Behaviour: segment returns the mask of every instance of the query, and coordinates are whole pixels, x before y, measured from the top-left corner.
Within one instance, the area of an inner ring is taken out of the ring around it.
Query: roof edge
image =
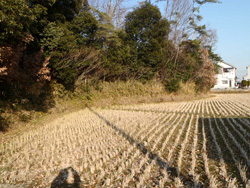
[[[238,69],[236,67],[230,64],[223,61],[221,61],[216,64],[220,63],[223,63],[232,67],[236,69]]]

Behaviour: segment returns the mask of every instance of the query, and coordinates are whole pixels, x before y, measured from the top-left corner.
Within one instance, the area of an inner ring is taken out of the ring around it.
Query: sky
[[[203,16],[203,23],[209,26],[207,28],[215,29],[217,32],[218,41],[215,47],[215,53],[221,56],[224,61],[232,65],[237,68],[236,75],[240,81],[246,74],[246,67],[250,65],[250,0],[219,0],[222,2],[220,4],[216,3],[209,3],[202,5],[200,14]],[[164,1],[159,3],[152,3],[159,7],[162,12],[164,9]],[[138,6],[138,1],[132,0],[127,0],[131,6]]]
[[[217,4],[212,3],[203,5],[200,12],[203,17],[203,21],[205,24],[209,24],[209,27],[217,30],[218,41],[216,47],[215,52],[221,56],[224,61],[236,67],[237,69],[236,74],[239,79],[242,79],[243,76],[246,75],[246,67],[250,65],[250,0],[219,0],[223,3]]]

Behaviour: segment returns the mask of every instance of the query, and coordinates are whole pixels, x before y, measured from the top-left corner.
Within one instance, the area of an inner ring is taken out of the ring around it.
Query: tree
[[[165,15],[165,19],[169,20],[170,26],[169,39],[173,41],[173,42],[176,46],[182,42],[184,40],[188,38],[189,28],[188,29],[190,18],[192,15],[192,2],[189,0],[159,0],[156,2],[165,1],[166,1]]]
[[[0,66],[1,70],[5,68],[4,72],[5,76],[0,77],[4,80],[1,84],[1,88],[13,96],[31,94],[28,86],[35,85],[39,86],[50,80],[51,74],[53,75],[53,78],[68,84],[68,85],[72,84],[78,72],[77,72],[73,62],[69,66],[69,62],[65,63],[62,59],[66,57],[72,51],[77,47],[76,38],[70,28],[71,24],[70,23],[78,14],[82,6],[82,0],[49,0],[45,1],[41,0],[5,0],[0,2],[0,18],[1,22],[0,29],[0,52],[5,56],[0,58],[1,64]]]
[[[210,59],[209,58],[209,53],[207,49],[200,49],[200,54],[201,64],[200,68],[196,71],[194,78],[196,85],[197,89],[200,91],[207,91],[211,88],[216,84],[216,81],[213,61]]]
[[[36,37],[39,35],[42,17],[46,14],[46,7],[39,4],[32,4],[32,2],[27,0],[7,0],[5,1],[0,1],[0,18],[1,22],[0,27],[0,51],[1,55],[0,60],[0,69],[5,68],[4,75],[2,76],[0,85],[1,89],[0,97],[7,98],[24,97],[24,96],[32,98],[32,96],[38,97],[42,92],[43,87],[50,78],[49,73],[50,72],[47,61],[42,57],[42,51],[38,45],[37,46],[39,39]],[[36,88],[36,91],[32,88]]]
[[[34,7],[30,7],[29,1],[25,0],[5,0],[0,2],[0,45],[2,46],[14,44],[16,45],[21,43],[25,37],[26,37],[33,33],[35,29],[33,25],[38,23],[40,16],[44,15],[46,10],[43,6],[37,5],[32,6]]]
[[[72,27],[71,27],[73,31],[76,35],[78,39],[79,44],[85,44],[88,46],[94,43],[96,39],[96,36],[98,28],[98,22],[94,16],[93,14],[92,14],[88,11],[81,11],[72,21]]]
[[[96,9],[92,8],[93,15],[94,15],[98,22],[97,26],[98,28],[96,34],[96,43],[98,47],[105,50],[108,48],[109,44],[116,40],[117,38],[117,32],[116,32],[113,24],[112,23],[112,18],[107,14]]]
[[[250,87],[250,80],[247,81],[247,86]]]
[[[247,85],[247,81],[246,80],[242,80],[242,87],[246,87]]]
[[[128,10],[124,5],[126,1],[127,0],[91,0],[89,1],[91,6],[92,7],[102,12],[107,14],[111,19],[112,25],[114,25],[116,29],[121,29],[124,23],[124,18]]]
[[[105,80],[109,81],[122,80],[126,80],[133,79],[137,76],[135,75],[137,72],[133,55],[131,53],[130,46],[127,42],[126,40],[127,38],[126,34],[124,30],[120,30],[117,34],[118,34],[118,39],[117,37],[116,42],[110,43],[108,49],[104,54],[102,58],[102,62],[104,71],[104,76]]]
[[[217,0],[157,0],[157,2],[164,1],[166,2],[165,14],[165,18],[171,23],[170,28],[171,28],[171,32],[169,34],[169,38],[177,45],[181,43],[182,41],[190,39],[194,40],[200,35],[207,35],[206,26],[207,25],[199,25],[199,23],[202,19],[202,16],[198,13],[200,13],[200,7],[205,4],[208,3],[221,3]]]
[[[127,41],[130,46],[132,55],[134,56],[137,68],[139,74],[138,77],[149,79],[153,77],[157,69],[162,61],[162,57],[163,53],[161,53],[166,41],[168,32],[169,25],[166,19],[161,19],[161,14],[158,8],[154,6],[149,2],[145,1],[139,7],[135,9],[126,16],[125,26],[125,30],[127,35]]]
[[[48,6],[47,9],[48,9],[47,11],[48,15],[47,16],[49,21],[53,22],[57,22],[59,21],[63,23],[67,21],[72,21],[77,14],[78,16],[78,14],[81,9],[83,5],[83,1],[81,0],[56,0],[54,4],[52,6]]]

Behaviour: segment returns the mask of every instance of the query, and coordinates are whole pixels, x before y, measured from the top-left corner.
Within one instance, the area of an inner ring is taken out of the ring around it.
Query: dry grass
[[[166,92],[165,87],[160,83],[156,81],[153,81],[149,83],[143,84],[137,81],[130,81],[126,82],[119,82],[109,83],[105,82],[101,84],[102,91],[96,92],[93,96],[93,101],[92,105],[96,107],[106,107],[112,105],[118,105],[148,103],[170,102],[177,101],[184,101],[195,100],[203,98],[211,97],[211,94],[201,94],[197,95],[194,90],[194,84],[192,83],[181,84],[181,88],[180,92],[173,94]]]
[[[3,139],[3,135],[7,135],[11,138],[18,134],[22,133],[24,131],[36,128],[37,125],[41,126],[41,125],[45,124],[53,119],[60,117],[66,114],[86,108],[86,106],[99,107],[106,107],[114,105],[136,104],[147,103],[153,103],[196,100],[212,96],[208,94],[203,94],[197,95],[192,91],[193,84],[182,84],[181,92],[174,94],[170,94],[165,91],[164,87],[161,83],[154,81],[143,84],[140,82],[131,80],[126,82],[117,81],[112,83],[108,82],[101,82],[97,84],[89,84],[83,87],[85,88],[78,87],[74,93],[67,92],[61,85],[54,85],[54,91],[55,105],[46,112],[31,110],[22,110],[16,103],[15,111],[7,107],[5,108],[5,112],[0,115],[9,121],[9,126],[8,131],[4,133],[0,133],[1,138]]]
[[[88,108],[77,112],[71,113],[47,123],[43,126],[23,133],[10,140],[0,143],[0,184],[24,184],[28,187],[49,187],[60,171],[71,166],[80,176],[82,183],[82,187],[141,187],[146,185],[150,187],[165,187],[169,186],[176,187],[180,186],[189,187],[248,187],[250,175],[249,169],[250,135],[250,94],[243,94],[220,94],[212,98],[189,101],[148,104],[120,105],[104,108]],[[72,174],[68,181],[72,183]]]
[[[185,83],[181,82],[180,85],[180,91],[179,89],[178,94],[185,95],[194,95],[196,94],[195,90],[195,86],[196,87],[194,82],[190,81],[189,81]]]
[[[218,95],[219,93],[223,94],[227,94],[240,93],[250,93],[250,90],[248,89],[213,89],[209,92],[213,93],[217,93]]]

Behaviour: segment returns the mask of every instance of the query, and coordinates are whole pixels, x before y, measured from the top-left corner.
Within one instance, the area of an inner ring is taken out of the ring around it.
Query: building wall
[[[217,74],[216,76],[217,80],[217,84],[214,87],[214,89],[222,89],[231,88],[235,88],[236,80],[235,81],[236,75],[236,70],[235,68],[227,70],[229,71],[227,72],[225,72],[225,69],[221,68],[219,71],[220,74]]]
[[[250,66],[248,66],[247,69],[247,75],[242,78],[245,80],[250,80]]]

